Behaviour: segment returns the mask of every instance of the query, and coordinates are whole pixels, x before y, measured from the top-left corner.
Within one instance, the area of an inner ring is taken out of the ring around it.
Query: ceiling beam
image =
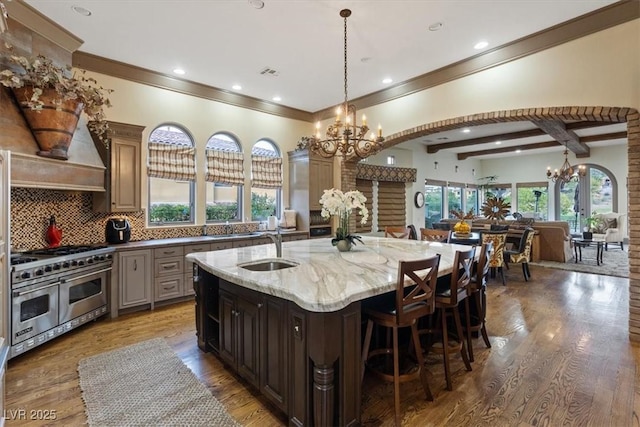
[[[462,153],[458,153],[457,156],[458,160],[464,160],[470,157],[485,155],[497,154],[506,153],[512,153],[518,149],[522,151],[544,148],[558,147],[557,141],[546,141],[548,142],[543,142],[523,145],[519,146],[505,147],[493,149],[480,150],[476,151]]]
[[[522,131],[499,134],[453,142],[428,145],[426,148],[428,153],[432,154],[445,149],[461,148],[467,146],[494,142],[499,140],[504,141],[544,135],[547,133],[540,128]],[[607,126],[613,124],[612,122],[580,121],[581,122],[566,123],[566,130],[577,130],[603,126]]]
[[[585,144],[581,143],[578,135],[572,130],[568,130],[564,122],[560,120],[535,120],[531,122],[538,127],[561,144],[566,145],[566,147],[577,155],[588,156],[589,154],[589,147]]]
[[[519,149],[523,151],[544,148],[549,148],[558,146],[557,141],[546,141],[537,143],[491,149],[482,150],[459,153],[457,156],[458,160],[465,160],[466,158],[483,155],[498,154],[512,152]],[[580,137],[580,143],[596,142],[616,139],[627,138],[627,132],[618,132]]]

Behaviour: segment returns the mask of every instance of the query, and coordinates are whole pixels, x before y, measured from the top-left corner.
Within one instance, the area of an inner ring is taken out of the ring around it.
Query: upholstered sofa
[[[612,213],[594,215],[598,220],[595,230],[593,230],[593,238],[601,238],[605,240],[605,249],[608,249],[608,244],[615,244],[619,245],[621,249],[624,249],[624,243],[625,239],[628,239],[627,230],[627,214],[624,214],[612,212]]]
[[[571,237],[569,223],[566,221],[536,221],[529,224],[526,222],[519,222],[515,220],[508,220],[496,221],[483,218],[474,218],[472,221],[472,231],[481,231],[490,229],[491,224],[509,225],[509,229],[521,229],[529,225],[537,231],[537,239],[539,246],[538,251],[541,260],[545,260],[561,262],[571,261],[573,256],[571,244]],[[449,223],[451,227],[459,220],[455,219],[443,219],[441,222]]]

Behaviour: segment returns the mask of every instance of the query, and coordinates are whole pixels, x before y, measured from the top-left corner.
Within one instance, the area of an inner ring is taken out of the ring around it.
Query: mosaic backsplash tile
[[[126,216],[131,225],[131,241],[183,237],[194,237],[202,234],[202,226],[176,226],[165,228],[146,228],[145,211],[124,213],[97,213],[92,211],[92,193],[25,188],[11,188],[11,242],[14,250],[28,250],[46,247],[45,232],[51,216],[55,216],[56,222],[63,233],[61,245],[105,244],[105,227],[107,219],[116,216]],[[249,232],[258,230],[258,223],[248,223],[234,224],[234,232]],[[225,225],[207,225],[206,231],[208,235],[225,234]]]

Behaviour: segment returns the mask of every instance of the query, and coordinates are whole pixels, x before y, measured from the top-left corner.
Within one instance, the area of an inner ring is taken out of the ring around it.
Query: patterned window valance
[[[207,149],[206,154],[207,166],[206,170],[205,181],[214,182],[225,184],[238,185],[244,185],[244,178],[243,153]]]
[[[196,174],[195,171],[195,148],[190,146],[179,145],[163,143],[149,142],[148,176],[152,177],[169,179],[181,181],[195,181]]]
[[[362,164],[358,164],[356,168],[356,178],[374,181],[405,182],[416,182],[417,169],[409,168],[403,168],[393,167]]]
[[[258,188],[278,188],[282,187],[282,158],[278,157],[252,155],[251,159],[252,163],[252,186]]]

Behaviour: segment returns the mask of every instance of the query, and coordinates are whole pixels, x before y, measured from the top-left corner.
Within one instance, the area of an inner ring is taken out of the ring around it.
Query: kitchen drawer
[[[234,247],[232,242],[231,241],[228,241],[224,242],[217,242],[211,243],[211,250],[213,251],[226,249],[230,249]]]
[[[243,240],[233,241],[233,248],[240,248],[244,247],[253,246],[254,244],[252,239],[245,239],[247,240]]]
[[[259,237],[261,238],[257,238],[253,239],[253,245],[260,245],[269,244],[273,244],[273,242],[270,238],[266,237]]]
[[[154,249],[154,256],[156,259],[161,258],[171,257],[182,256],[184,255],[184,251],[183,246],[173,246],[171,247],[167,247]]]
[[[203,243],[201,244],[197,244],[185,245],[184,248],[184,255],[191,253],[203,252],[207,252],[211,250],[211,244],[209,243]]]
[[[179,297],[183,295],[183,289],[184,275],[174,275],[166,277],[162,278],[155,279],[155,289],[154,300],[159,301]]]
[[[175,257],[159,258],[154,259],[154,265],[155,277],[160,277],[180,274],[181,276],[184,272],[184,256],[173,256]]]

